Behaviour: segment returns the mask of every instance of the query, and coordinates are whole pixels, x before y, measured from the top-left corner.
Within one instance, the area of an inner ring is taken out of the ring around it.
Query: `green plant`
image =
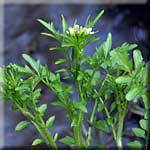
[[[36,145],[45,142],[49,148],[57,149],[56,141],[58,141],[58,132],[53,136],[48,129],[52,127],[55,120],[55,116],[51,116],[46,122],[43,118],[44,114],[47,108],[47,104],[38,105],[41,93],[41,89],[37,87],[40,82],[44,83],[58,98],[58,101],[53,102],[52,105],[57,107],[61,107],[65,109],[71,123],[70,125],[73,131],[72,136],[67,136],[59,140],[59,142],[69,145],[76,146],[77,149],[84,148],[88,149],[91,145],[92,128],[96,128],[103,132],[107,133],[111,132],[119,150],[123,148],[122,142],[124,121],[126,114],[128,111],[128,104],[133,102],[135,98],[141,101],[144,105],[144,109],[148,109],[147,96],[148,90],[145,89],[147,74],[146,65],[141,54],[140,50],[136,49],[138,45],[134,44],[123,43],[120,47],[112,48],[112,36],[109,32],[107,38],[100,46],[96,48],[96,52],[91,56],[85,55],[84,51],[86,46],[91,43],[98,41],[100,39],[94,36],[97,32],[93,32],[92,29],[102,15],[104,11],[101,11],[96,17],[95,19],[91,20],[89,15],[86,21],[85,28],[74,23],[73,27],[68,27],[67,22],[62,14],[62,33],[56,30],[53,23],[48,23],[40,19],[37,20],[50,32],[41,34],[56,39],[61,45],[49,49],[52,50],[60,50],[64,52],[66,58],[61,58],[54,63],[57,65],[64,63],[68,63],[69,68],[64,68],[57,70],[55,74],[49,70],[47,65],[43,65],[38,61],[35,60],[30,56],[26,54],[22,55],[24,59],[28,64],[28,65],[21,66],[17,64],[9,64],[8,66],[4,66],[0,71],[1,83],[1,92],[5,101],[10,100],[12,101],[12,109],[14,110],[19,109],[22,114],[28,119],[20,122],[16,127],[16,131],[20,131],[32,124],[33,124],[41,136],[41,139],[35,139],[32,145]],[[138,136],[144,138],[148,146],[149,133],[149,129],[145,128],[145,122],[148,118],[146,117],[147,111],[144,117],[140,122],[141,128],[137,129],[133,128],[133,132]],[[71,99],[70,96],[73,92],[73,85],[69,85],[63,82],[60,75],[60,74],[67,71],[68,75],[63,76],[63,79],[72,79],[76,84],[78,92],[79,99]],[[102,113],[102,110],[106,114],[104,119],[100,120],[97,120],[96,112]],[[92,101],[95,102],[91,113],[88,109],[87,104]],[[85,123],[88,125],[87,130],[86,137],[83,136],[83,131],[82,127]],[[129,56],[129,51],[133,52],[133,61]],[[109,107],[106,103],[111,100],[111,96],[113,100]],[[135,142],[129,142],[128,146],[132,147]],[[141,144],[136,140],[137,146],[141,147]],[[88,113],[89,119],[84,115]],[[145,130],[147,131],[147,135],[145,135]]]

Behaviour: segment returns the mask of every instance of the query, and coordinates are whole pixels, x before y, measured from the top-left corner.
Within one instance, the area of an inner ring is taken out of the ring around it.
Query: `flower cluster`
[[[74,25],[74,27],[69,27],[69,30],[66,31],[66,33],[72,35],[77,35],[75,34],[80,35],[82,34],[83,35],[90,35],[96,33],[92,31],[92,28],[83,27],[78,25]]]

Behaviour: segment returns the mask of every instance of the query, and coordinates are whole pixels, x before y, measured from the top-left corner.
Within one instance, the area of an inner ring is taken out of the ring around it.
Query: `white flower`
[[[69,30],[66,31],[66,33],[72,35],[79,34],[88,35],[96,33],[92,31],[92,28],[83,27],[78,25],[74,25],[74,27],[69,27]]]

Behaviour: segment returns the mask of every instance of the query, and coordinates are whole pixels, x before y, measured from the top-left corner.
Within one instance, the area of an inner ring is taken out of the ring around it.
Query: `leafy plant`
[[[49,70],[47,65],[43,65],[37,60],[26,54],[21,55],[27,63],[24,67],[17,64],[9,64],[8,66],[4,66],[0,71],[1,83],[1,93],[5,101],[10,100],[12,101],[12,109],[14,110],[18,109],[27,119],[20,122],[16,127],[16,131],[20,131],[26,128],[32,123],[41,135],[41,139],[35,139],[32,145],[37,145],[45,142],[50,149],[52,148],[57,149],[56,140],[66,145],[74,146],[78,149],[82,148],[89,148],[91,145],[92,129],[96,128],[102,132],[108,133],[112,133],[117,146],[121,150],[123,147],[122,141],[123,133],[123,129],[125,117],[128,111],[129,102],[134,104],[135,99],[137,99],[143,103],[145,110],[149,109],[147,94],[150,92],[145,87],[147,84],[147,73],[146,64],[143,59],[142,55],[136,44],[123,43],[120,47],[112,48],[112,34],[108,33],[107,39],[98,47],[92,56],[85,55],[84,51],[86,46],[100,39],[94,35],[98,32],[93,30],[93,28],[104,12],[103,9],[96,17],[96,18],[92,20],[88,17],[85,24],[85,28],[74,23],[73,27],[69,27],[63,15],[62,16],[62,32],[56,30],[53,23],[48,23],[38,18],[38,22],[46,28],[48,32],[41,34],[54,39],[61,43],[60,45],[49,49],[54,51],[59,50],[63,51],[65,55],[65,58],[61,58],[54,63],[57,65],[67,63],[69,67],[68,69],[64,68],[59,69],[54,73]],[[60,140],[57,132],[53,137],[49,130],[54,124],[55,116],[51,116],[47,121],[43,119],[45,112],[47,108],[47,104],[43,104],[39,106],[39,102],[41,94],[41,90],[38,85],[41,82],[45,84],[52,92],[56,94],[58,101],[53,102],[52,105],[56,107],[61,107],[65,109],[71,123],[70,125],[72,129],[72,136],[67,135]],[[139,137],[145,139],[147,146],[149,139],[149,128],[146,127],[147,115],[147,110],[144,118],[140,120],[140,128],[133,128],[132,131]],[[65,72],[69,73],[62,78],[66,80],[71,79],[75,82],[79,98],[77,99],[71,99],[71,95],[73,92],[73,85],[69,85],[64,82],[63,81],[60,75]],[[133,141],[127,144],[131,147],[135,145],[140,148],[143,146],[137,141]],[[105,112],[105,117],[101,120],[97,120],[97,112],[101,113]],[[89,110],[87,104],[93,101],[94,103],[91,113]],[[83,124],[87,125],[87,131],[86,136],[83,136]],[[113,101],[110,105],[106,105],[108,101]],[[133,60],[128,55],[132,53],[133,55]],[[98,146],[102,146],[100,142]]]

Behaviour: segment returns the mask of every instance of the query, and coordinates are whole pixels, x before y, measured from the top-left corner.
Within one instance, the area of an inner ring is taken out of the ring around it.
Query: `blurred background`
[[[139,48],[142,52],[144,58],[147,62],[150,58],[150,47],[149,43],[150,37],[147,35],[150,30],[150,15],[148,5],[93,5],[82,5],[53,4],[29,5],[9,4],[5,4],[4,7],[4,61],[5,65],[10,63],[14,63],[25,64],[21,56],[22,53],[26,53],[33,56],[35,58],[40,60],[42,64],[48,64],[49,68],[53,71],[57,69],[54,63],[59,57],[64,55],[59,51],[49,51],[49,48],[54,46],[58,44],[55,40],[43,36],[39,34],[45,30],[36,20],[39,18],[48,21],[53,21],[56,28],[61,31],[61,13],[65,16],[66,20],[71,27],[75,19],[77,19],[79,25],[83,25],[87,16],[91,14],[92,18],[96,16],[100,10],[104,9],[105,13],[99,22],[98,22],[93,30],[100,30],[96,35],[100,37],[100,41],[88,46],[86,49],[86,53],[90,55],[95,51],[95,47],[100,45],[101,42],[105,40],[108,32],[111,32],[113,36],[113,47],[118,46],[124,42],[135,43],[139,44]],[[5,139],[4,147],[15,147],[30,146],[33,140],[39,136],[36,130],[31,126],[27,129],[22,132],[18,133],[15,132],[15,127],[19,121],[25,119],[18,111],[12,112],[11,107],[11,102],[6,102],[4,108],[4,130],[5,128],[4,141]],[[49,92],[49,90],[43,89],[41,99],[41,103],[47,103],[49,107],[48,107],[45,118],[48,118],[49,115],[56,115],[56,121],[53,128],[51,130],[52,134],[58,131],[60,138],[67,134],[68,135],[72,132],[69,126],[68,121],[65,116],[65,111],[60,108],[55,108],[51,106],[51,102],[56,100],[56,96]],[[138,121],[141,117],[141,114],[136,114],[131,112],[127,114],[124,132],[124,143],[128,142],[128,141],[134,137],[131,131],[132,127],[138,127]],[[112,138],[108,138],[103,141],[102,135],[98,135],[95,132],[95,135],[99,137],[92,141],[92,146],[97,145],[100,141],[105,144],[113,145]],[[59,142],[59,146],[61,146]]]

